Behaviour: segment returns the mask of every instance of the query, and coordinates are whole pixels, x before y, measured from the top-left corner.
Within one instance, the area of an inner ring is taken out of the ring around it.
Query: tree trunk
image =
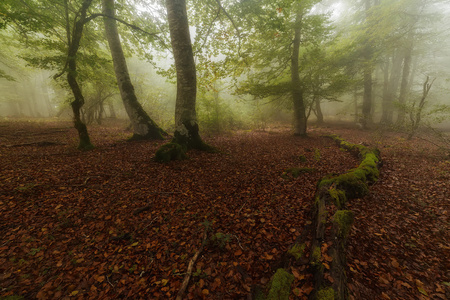
[[[363,96],[362,113],[362,125],[364,129],[368,128],[371,121],[372,98],[372,70],[371,66],[366,66],[364,72],[364,92]]]
[[[306,111],[303,98],[303,92],[301,87],[301,83],[299,73],[299,52],[301,33],[301,28],[302,16],[300,12],[296,15],[294,34],[293,48],[292,52],[291,65],[291,83],[292,95],[294,111],[294,135],[306,136],[307,124]]]
[[[77,70],[76,59],[79,48],[86,16],[87,10],[91,4],[92,0],[85,0],[78,12],[79,18],[75,25],[72,33],[72,37],[68,34],[69,45],[67,62],[68,67],[67,80],[74,96],[74,100],[71,103],[72,110],[74,115],[74,126],[77,130],[79,135],[79,142],[78,149],[83,150],[88,150],[93,148],[86,126],[81,119],[81,109],[85,101],[81,90],[77,81]]]
[[[317,123],[319,124],[323,124],[324,122],[323,114],[321,108],[321,103],[320,98],[316,97],[315,98],[315,112],[317,119]]]
[[[398,102],[399,100],[399,106],[398,110],[397,123],[398,126],[403,126],[405,122],[405,108],[407,95],[409,91],[409,80],[411,64],[412,56],[412,43],[409,44],[405,50],[402,78],[400,88],[400,92]]]
[[[107,38],[114,65],[114,69],[122,100],[132,125],[134,134],[132,139],[164,139],[163,137],[166,133],[154,122],[144,110],[137,98],[130,78],[117,27],[116,20],[114,20],[115,13],[114,0],[102,0],[103,14],[110,17],[104,17],[105,34]]]
[[[388,125],[393,123],[393,109],[394,108],[393,104],[395,100],[397,93],[401,72],[402,63],[403,59],[400,53],[396,53],[393,57],[393,62],[387,86],[387,90],[385,95],[383,97],[383,111],[382,115],[381,122]]]
[[[175,113],[175,123],[174,142],[179,144],[188,149],[210,150],[210,147],[203,142],[199,134],[199,127],[197,122],[196,107],[196,70],[191,42],[185,0],[166,0],[166,6],[172,47],[177,75],[177,91]]]

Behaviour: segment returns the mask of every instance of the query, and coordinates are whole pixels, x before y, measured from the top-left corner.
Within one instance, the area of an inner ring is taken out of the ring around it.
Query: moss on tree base
[[[177,143],[172,142],[170,143],[162,145],[156,152],[155,155],[155,160],[158,162],[165,163],[169,162],[173,160],[183,160],[189,158],[186,154],[186,148],[181,145]]]

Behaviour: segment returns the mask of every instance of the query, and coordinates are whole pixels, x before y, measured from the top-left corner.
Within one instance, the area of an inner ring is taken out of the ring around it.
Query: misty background
[[[444,129],[449,127],[450,101],[450,4],[446,1],[405,0],[401,1],[316,1],[307,12],[309,31],[302,42],[299,61],[308,121],[313,123],[344,121],[360,126],[364,93],[364,69],[369,63],[372,67],[372,105],[370,109],[370,126],[374,128],[381,124],[397,130],[410,126],[409,116],[415,115],[423,94],[424,85],[432,83],[421,113],[421,125]],[[284,25],[267,22],[265,28],[246,28],[245,19],[239,19],[237,7],[240,1],[221,1],[231,18],[215,17],[208,1],[188,1],[188,12],[191,23],[191,33],[198,75],[197,112],[201,131],[221,132],[240,129],[265,129],[276,124],[289,126],[292,122],[292,104],[288,94],[283,90],[285,70],[277,57],[289,58],[290,36],[286,40],[282,39]],[[0,117],[5,120],[22,119],[72,119],[70,102],[73,97],[64,80],[52,78],[61,69],[54,58],[58,56],[47,39],[40,44],[41,33],[22,32],[13,23],[4,21],[0,33]],[[173,131],[176,90],[172,52],[162,46],[161,39],[168,45],[168,32],[162,3],[143,4],[138,1],[117,1],[120,5],[116,15],[144,28],[160,28],[160,39],[151,38],[124,25],[120,27],[130,73],[139,101],[153,120],[168,132]],[[88,124],[102,124],[105,119],[127,119],[116,83],[106,41],[99,23],[89,24],[88,42],[96,45],[86,51],[86,61],[81,64],[80,79],[86,102],[82,109],[83,120]],[[290,18],[281,5],[271,17],[282,21]],[[367,60],[363,53],[366,44],[372,44],[371,57]],[[408,80],[406,96],[401,96],[402,80]],[[402,110],[407,116],[401,125],[396,119]],[[367,17],[367,2],[370,2],[371,17]],[[405,75],[405,63],[410,63],[409,72]],[[3,10],[12,9],[4,3]],[[408,62],[405,53],[410,50]],[[261,11],[267,9],[262,2]],[[269,74],[279,77],[275,81]]]

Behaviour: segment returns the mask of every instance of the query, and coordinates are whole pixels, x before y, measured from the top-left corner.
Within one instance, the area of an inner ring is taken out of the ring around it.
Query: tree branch
[[[234,21],[228,13],[224,8],[221,3],[220,0],[215,0],[218,5],[221,11],[222,10],[226,16],[230,21],[235,29],[237,33],[238,39],[238,54],[240,57],[241,39],[241,35],[239,30]]]
[[[161,32],[153,33],[147,31],[143,29],[138,26],[131,24],[123,20],[110,16],[100,13],[95,13],[97,14],[92,14],[92,15],[85,19],[84,23],[86,23],[98,17],[104,17],[112,19],[129,27],[133,29],[154,37],[159,40],[166,49],[170,49],[169,48],[165,43],[165,42],[157,35],[162,33]]]

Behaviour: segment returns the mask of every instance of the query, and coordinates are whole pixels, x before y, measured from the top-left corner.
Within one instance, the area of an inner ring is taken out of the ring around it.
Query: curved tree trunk
[[[166,6],[172,47],[177,75],[177,90],[175,114],[175,125],[174,142],[175,142],[189,149],[211,150],[210,147],[203,142],[199,134],[196,111],[196,70],[191,42],[185,0],[166,0]]]
[[[320,124],[324,124],[324,118],[323,113],[321,109],[321,102],[319,97],[315,97],[314,102],[315,108],[315,112],[317,119],[317,123]]]
[[[81,109],[85,101],[81,90],[77,81],[77,70],[76,59],[79,48],[85,22],[87,11],[93,0],[85,0],[82,5],[79,11],[79,20],[76,22],[71,37],[69,27],[68,30],[68,38],[69,44],[67,64],[68,68],[67,79],[74,96],[74,99],[71,103],[72,110],[74,115],[74,126],[77,130],[79,135],[79,144],[78,149],[85,150],[93,149],[86,126],[81,118]]]
[[[299,52],[301,33],[301,28],[302,16],[300,12],[296,16],[292,56],[291,61],[291,85],[293,102],[294,112],[294,134],[304,136],[306,135],[307,128],[307,124],[306,111],[303,98],[303,92],[301,87],[301,83],[299,73]]]
[[[115,74],[124,106],[132,124],[134,134],[132,139],[164,139],[163,137],[166,133],[154,122],[144,110],[137,98],[130,78],[117,27],[116,20],[114,18],[115,13],[114,0],[102,0],[103,14],[109,17],[104,17],[104,21],[105,31],[109,46],[113,61]]]

